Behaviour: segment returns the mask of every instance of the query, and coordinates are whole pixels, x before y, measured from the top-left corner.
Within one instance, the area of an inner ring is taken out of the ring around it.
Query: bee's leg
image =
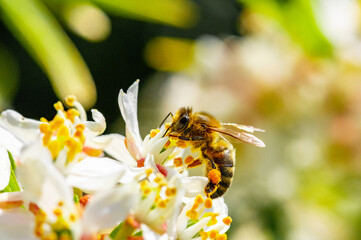
[[[190,138],[188,137],[182,136],[178,136],[177,135],[178,139],[186,141],[200,141],[204,139],[204,138],[200,136],[195,136]]]
[[[216,198],[214,195],[219,187],[220,176],[220,172],[218,167],[214,162],[214,161],[207,157],[206,158],[207,162],[206,169],[206,176],[209,180],[205,188],[205,195],[206,193],[207,197]],[[212,176],[215,172],[217,175],[217,171],[219,175],[216,180],[213,175],[212,177],[211,174]],[[212,173],[212,174],[209,173],[213,172]]]
[[[178,136],[178,139],[186,141],[190,141],[191,139],[187,137],[183,136]]]

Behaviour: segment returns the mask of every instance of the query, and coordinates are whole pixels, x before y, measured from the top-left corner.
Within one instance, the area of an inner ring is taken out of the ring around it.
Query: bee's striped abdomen
[[[206,194],[212,198],[216,198],[221,196],[227,191],[230,186],[232,182],[234,169],[234,151],[232,147],[227,149],[218,150],[210,148],[204,151],[204,154],[209,161],[210,161],[207,165],[207,169],[206,174],[213,169],[219,169],[221,176],[220,182],[218,184],[214,184],[210,180],[205,189]]]

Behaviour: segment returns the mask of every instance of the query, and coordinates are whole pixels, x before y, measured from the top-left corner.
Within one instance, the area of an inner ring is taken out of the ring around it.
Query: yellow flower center
[[[62,103],[59,101],[54,104],[54,108],[58,111],[54,118],[50,121],[44,118],[40,119],[42,123],[40,124],[39,129],[42,134],[43,145],[47,147],[50,151],[53,159],[56,159],[60,151],[66,147],[67,147],[67,163],[73,161],[79,153],[83,152],[90,156],[100,156],[102,153],[102,151],[98,149],[93,149],[88,147],[84,147],[85,138],[84,133],[85,128],[84,124],[79,123],[75,125],[75,118],[79,116],[79,112],[76,108],[71,108],[65,111]],[[66,104],[71,107],[75,105],[76,98],[72,96],[66,98]]]

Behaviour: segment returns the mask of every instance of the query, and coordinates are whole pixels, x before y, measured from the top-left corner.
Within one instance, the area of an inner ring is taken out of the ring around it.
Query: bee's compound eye
[[[189,118],[186,114],[186,116],[184,116],[181,118],[180,118],[178,126],[179,128],[180,129],[184,128],[188,123],[189,122]]]

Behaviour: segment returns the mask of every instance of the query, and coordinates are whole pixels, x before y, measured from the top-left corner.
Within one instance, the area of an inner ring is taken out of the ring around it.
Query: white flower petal
[[[29,143],[34,141],[38,138],[39,134],[39,126],[42,122],[31,119],[25,118],[22,115],[15,111],[11,110],[6,110],[1,113],[0,120],[0,126],[4,127],[6,129],[10,132],[21,141],[24,143]]]
[[[118,97],[118,101],[122,116],[126,124],[126,132],[128,148],[133,156],[137,159],[141,158],[142,146],[142,140],[139,131],[137,113],[137,100],[138,96],[139,80],[137,80],[130,86],[126,94],[121,90]]]
[[[16,158],[20,155],[20,152],[22,148],[24,145],[24,143],[17,138],[11,133],[7,130],[1,127],[0,128],[0,146],[5,148],[10,151],[13,157]]]
[[[119,180],[121,176],[125,171],[124,166],[120,164],[114,160],[107,158],[102,158],[88,157],[79,162],[74,165],[68,174],[67,181],[70,186],[76,187],[87,193],[93,194],[97,192],[102,190],[106,190],[112,188]]]
[[[163,148],[165,144],[168,140],[168,138],[162,138],[158,140],[148,148],[147,153],[152,153],[155,157],[155,159],[156,163],[161,164],[164,159],[166,158],[162,157],[164,158],[159,157],[158,159],[158,156],[160,156],[160,153]]]
[[[63,173],[66,173],[67,169],[67,158],[68,148],[66,147],[62,149],[58,154],[55,161],[54,160],[54,164],[59,171]]]
[[[83,223],[84,229],[92,233],[99,230],[113,227],[121,221],[123,221],[128,214],[130,209],[139,201],[139,190],[137,184],[133,182],[133,184],[124,185],[120,187],[112,189],[94,196],[94,198],[86,207],[83,214]]]
[[[144,239],[145,240],[174,240],[171,238],[169,238],[167,234],[160,235],[151,230],[147,225],[143,224],[141,224],[141,229],[143,234],[142,235]]]
[[[193,239],[191,238],[201,230],[206,227],[207,224],[211,218],[212,217],[206,217],[201,219],[198,222],[193,225],[189,227],[184,231],[180,234],[179,233],[178,239],[181,240],[186,240]]]
[[[0,211],[0,238],[6,240],[4,239],[19,240],[32,240],[38,239],[33,235],[35,226],[34,216],[29,212],[22,208],[18,208],[10,211]]]
[[[88,121],[84,122],[85,127],[86,127],[84,131],[84,136],[87,138],[91,138],[97,136],[101,134],[105,131],[106,127],[106,124],[104,116],[98,111],[94,109],[91,110],[94,121]]]
[[[114,158],[124,163],[134,167],[138,164],[137,163],[133,157],[130,154],[126,146],[125,145],[125,137],[119,134],[108,134],[110,135],[106,135],[100,136],[96,138],[97,140],[95,141],[104,142],[108,142],[108,144],[104,149],[105,152]]]
[[[21,165],[17,167],[16,171],[18,179],[22,184],[27,191],[27,197],[31,199],[28,199],[35,202],[40,198],[41,194],[41,187],[45,177],[47,173],[43,167],[43,161],[51,161],[51,157],[50,152],[46,150],[46,149],[39,145],[34,145],[29,147],[25,148],[20,157],[22,161]]]
[[[228,216],[228,208],[224,201],[224,198],[222,197],[220,197],[212,200],[213,204],[212,203],[212,208],[211,208],[213,212],[215,212],[219,213],[219,216],[223,218],[227,216]]]
[[[11,170],[10,162],[7,150],[3,147],[0,147],[0,190],[3,190],[9,183],[10,176]]]
[[[38,144],[32,145],[25,149],[21,157],[24,163],[17,168],[17,175],[24,189],[24,196],[28,200],[36,203],[47,213],[52,213],[60,201],[70,208],[73,206],[73,195],[72,191],[66,182],[63,176],[55,167],[52,162],[50,152],[41,145]]]
[[[189,198],[193,198],[200,194],[204,196],[204,189],[208,182],[208,178],[199,176],[190,176],[192,177],[187,177],[182,179],[183,183],[183,185],[185,188],[186,194],[185,192],[185,197]]]

